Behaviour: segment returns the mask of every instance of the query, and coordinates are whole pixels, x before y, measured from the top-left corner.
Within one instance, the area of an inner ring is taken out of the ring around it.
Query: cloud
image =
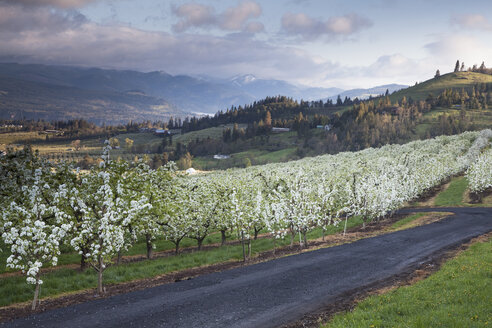
[[[0,0],[0,4],[2,3],[20,5],[27,6],[25,7],[32,6],[36,7],[45,6],[49,6],[61,8],[65,9],[72,8],[77,8],[82,7],[93,2],[98,1],[99,0]]]
[[[86,17],[75,11],[71,11],[53,10],[49,8],[34,8],[15,5],[5,5],[0,7],[0,34],[28,32],[34,30],[40,33],[50,33],[62,29],[72,29],[76,28],[87,21]]]
[[[250,22],[245,26],[244,30],[245,32],[254,33],[258,33],[264,31],[265,27],[264,26],[261,22]]]
[[[245,22],[252,18],[257,18],[262,14],[262,10],[259,4],[255,2],[251,1],[247,1],[239,4],[235,7],[228,8],[225,12],[221,14],[219,19],[221,28],[227,30],[240,30],[244,27]]]
[[[365,28],[372,26],[372,22],[368,19],[355,14],[349,14],[342,16],[333,16],[324,21],[313,18],[303,13],[287,13],[282,16],[281,22],[282,30],[288,35],[295,36],[299,36],[306,40],[313,40],[324,36],[329,38],[340,37],[345,37],[353,34]]]
[[[257,18],[263,13],[260,5],[253,1],[240,2],[237,6],[227,8],[223,13],[217,14],[214,7],[195,3],[189,3],[178,6],[172,6],[172,12],[180,19],[173,27],[174,32],[184,32],[191,28],[209,28],[213,27],[228,31],[243,31],[253,33],[257,33],[264,30],[263,24],[259,22],[247,22],[251,19]]]
[[[172,12],[178,17],[182,19],[173,26],[173,30],[177,32],[183,32],[188,29],[192,27],[205,27],[212,26],[217,24],[217,18],[213,7],[199,4],[192,3],[188,3],[177,7],[175,6],[172,7]]]
[[[490,62],[492,58],[490,54],[492,54],[492,46],[488,43],[482,41],[475,36],[460,34],[456,34],[452,35],[444,35],[434,42],[425,45],[425,48],[432,57],[436,58],[436,62],[446,63],[450,70],[454,68],[453,63],[458,59],[470,65],[478,63],[479,64],[483,61]]]
[[[255,40],[245,33],[234,33],[224,36],[202,35],[183,33],[176,35],[167,32],[145,31],[127,25],[113,24],[97,24],[72,10],[68,12],[49,8],[26,8],[22,6],[6,5],[0,7],[0,61],[9,62],[106,67],[118,69],[134,69],[142,71],[164,70],[172,74],[204,74],[213,76],[224,77],[240,74],[252,73],[261,77],[282,79],[299,82],[306,82],[317,78],[321,79],[324,73],[334,65],[326,61],[321,61],[301,49],[271,44],[265,41]],[[253,32],[263,29],[261,23],[246,21],[243,29]]]
[[[452,25],[455,25],[462,28],[466,29],[470,29],[490,31],[492,30],[492,23],[485,16],[478,14],[466,14],[464,15],[454,16],[451,20]]]

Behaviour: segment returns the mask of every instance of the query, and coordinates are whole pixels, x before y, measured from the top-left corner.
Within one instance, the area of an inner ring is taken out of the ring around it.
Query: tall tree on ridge
[[[458,59],[455,66],[454,72],[459,72],[460,67],[460,63]]]

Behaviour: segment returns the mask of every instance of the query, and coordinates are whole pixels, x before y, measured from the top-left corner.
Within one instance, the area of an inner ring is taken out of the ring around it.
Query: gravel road
[[[327,306],[343,293],[389,278],[436,256],[444,250],[461,244],[475,237],[492,231],[492,208],[440,208],[421,210],[454,212],[454,215],[435,223],[362,240],[352,243],[291,256],[267,262],[202,276],[188,280],[49,311],[6,323],[1,327],[216,327],[274,327],[300,319],[305,314]],[[404,212],[414,212],[418,210],[405,210]]]

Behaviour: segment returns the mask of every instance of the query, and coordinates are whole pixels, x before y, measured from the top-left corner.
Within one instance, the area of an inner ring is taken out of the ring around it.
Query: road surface
[[[403,272],[435,257],[444,250],[461,244],[475,237],[492,231],[492,208],[442,208],[422,210],[454,212],[453,216],[431,224],[362,240],[349,244],[308,252],[258,264],[201,276],[193,279],[165,285],[48,311],[4,324],[5,327],[216,327],[274,327],[300,319],[303,315],[325,307],[331,303],[340,295],[355,288],[360,288]]]

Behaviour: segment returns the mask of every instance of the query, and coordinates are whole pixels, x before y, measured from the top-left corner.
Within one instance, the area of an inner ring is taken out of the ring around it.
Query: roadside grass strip
[[[387,327],[441,327],[454,328],[477,327],[490,327],[492,322],[492,242],[490,236],[486,242],[477,242],[457,257],[445,263],[441,269],[426,279],[420,281],[413,285],[399,288],[386,294],[372,296],[359,303],[353,311],[336,315],[329,323],[322,325],[323,328],[362,327],[382,328]]]

